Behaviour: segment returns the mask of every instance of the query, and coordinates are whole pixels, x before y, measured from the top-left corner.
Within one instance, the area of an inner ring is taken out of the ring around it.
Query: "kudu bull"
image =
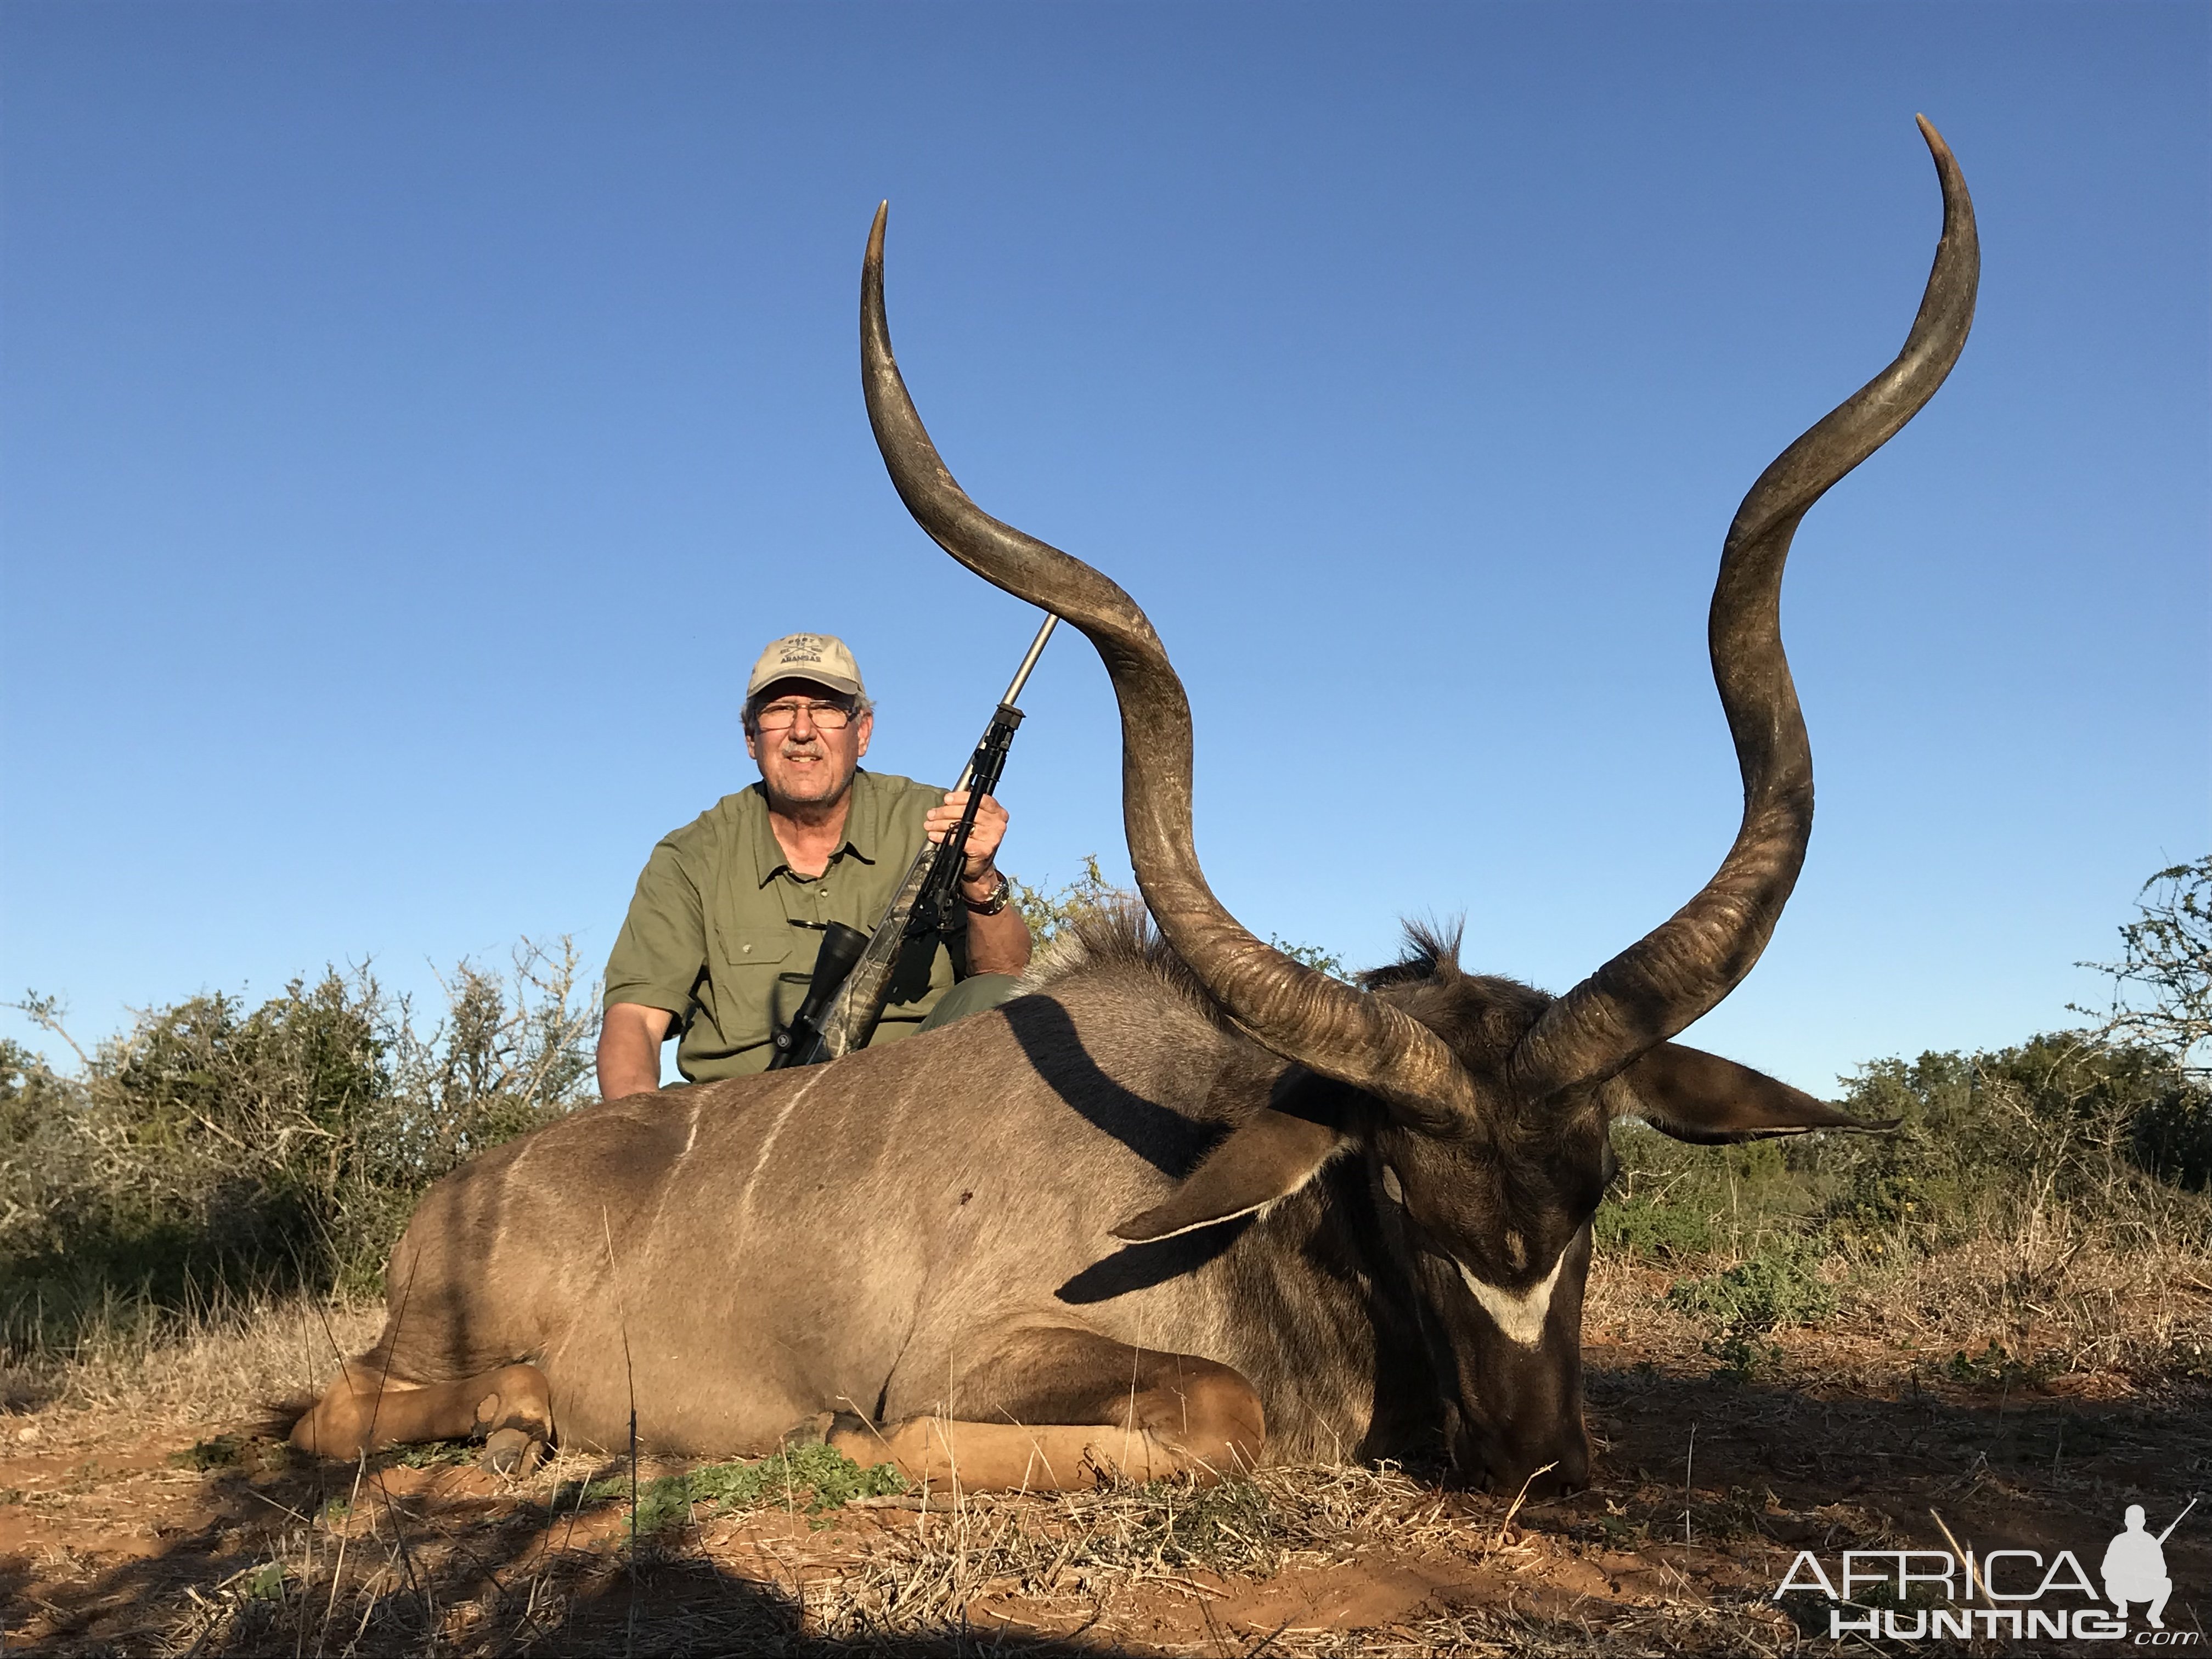
[[[883,312],[881,212],[864,264],[861,326],[866,405],[890,475],[915,520],[969,569],[1079,627],[1103,657],[1121,708],[1127,844],[1158,938],[1128,917],[1093,927],[1010,1005],[927,1036],[814,1067],[606,1102],[482,1155],[428,1194],[390,1261],[387,1326],[294,1429],[295,1445],[343,1455],[404,1440],[486,1434],[493,1468],[527,1466],[550,1440],[619,1446],[633,1413],[641,1443],[672,1454],[757,1454],[806,1424],[859,1459],[958,1471],[969,1483],[1060,1486],[1115,1474],[1213,1473],[1257,1461],[1403,1455],[1442,1443],[1462,1474],[1514,1486],[1547,1465],[1565,1484],[1586,1477],[1578,1339],[1592,1217],[1613,1170],[1607,1127],[1630,1115],[1694,1143],[1862,1125],[1773,1079],[1667,1040],[1719,1003],[1758,959],[1800,871],[1814,806],[1808,743],[1778,633],[1778,592],[1794,529],[1814,500],[1906,423],[1944,380],[1969,332],[1979,263],[1970,200],[1950,152],[1923,120],[1944,198],[1944,227],[1919,313],[1895,362],[1780,454],[1748,493],[1727,536],[1710,617],[1711,659],[1745,784],[1742,824],[1717,874],[1678,913],[1561,997],[1459,969],[1448,943],[1418,937],[1408,959],[1347,987],[1257,941],[1210,893],[1192,847],[1192,722],[1184,691],[1139,607],[1101,573],[981,512],[943,467],[895,365]]]

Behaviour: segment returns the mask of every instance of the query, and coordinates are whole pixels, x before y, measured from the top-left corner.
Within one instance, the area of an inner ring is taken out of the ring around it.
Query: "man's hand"
[[[1028,963],[1032,945],[1029,929],[1018,908],[1010,905],[994,916],[969,914],[968,951],[969,972],[1019,974]],[[969,903],[988,903],[996,892],[1000,878],[994,860],[1007,828],[1008,814],[992,797],[982,796],[966,844],[960,895]],[[927,812],[925,821],[930,842],[937,845],[956,826],[969,797],[967,791],[948,792],[943,805]]]
[[[981,798],[964,850],[963,887],[986,887],[994,868],[994,855],[1003,841],[1009,820],[1007,811],[988,795]],[[969,791],[949,791],[940,806],[930,810],[924,819],[928,839],[933,845],[941,843],[957,824],[969,799]],[[984,891],[973,896],[988,896]]]
[[[597,1069],[601,1098],[611,1100],[658,1090],[660,1085],[660,1048],[675,1017],[665,1010],[638,1004],[617,1003],[605,1009],[596,1052]]]

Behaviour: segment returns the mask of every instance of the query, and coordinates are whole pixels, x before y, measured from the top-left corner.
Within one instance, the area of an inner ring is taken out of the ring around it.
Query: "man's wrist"
[[[1005,875],[994,868],[984,872],[989,883],[988,890],[979,898],[965,890],[976,883],[963,882],[963,902],[971,915],[988,917],[996,915],[1006,908],[1011,901],[1011,884]]]

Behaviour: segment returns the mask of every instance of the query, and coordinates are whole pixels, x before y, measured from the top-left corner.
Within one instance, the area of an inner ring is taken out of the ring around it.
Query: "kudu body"
[[[1549,1466],[1556,1480],[1584,1478],[1578,1335],[1592,1217],[1612,1170],[1608,1126],[1626,1115],[1697,1142],[1861,1125],[1771,1079],[1667,1040],[1724,998],[1756,961],[1794,884],[1811,825],[1810,754],[1778,634],[1778,591],[1791,533],[1817,497],[1911,418],[1948,374],[1969,329],[1978,264],[1970,201],[1948,149],[1923,121],[1943,190],[1945,227],[1918,318],[1892,367],[1788,448],[1753,487],[1726,539],[1710,624],[1713,667],[1745,778],[1743,824],[1719,871],[1678,914],[1561,997],[1460,971],[1447,942],[1417,936],[1407,960],[1347,988],[1255,940],[1212,898],[1192,851],[1188,702],[1142,611],[1097,571],[976,509],[940,463],[900,380],[883,316],[881,213],[863,267],[863,376],[872,422],[895,485],[923,528],[977,574],[1066,618],[1097,646],[1121,702],[1127,844],[1158,939],[1133,916],[1100,918],[1014,1002],[927,1036],[816,1067],[604,1103],[478,1158],[427,1194],[389,1265],[387,1328],[294,1429],[295,1444],[348,1456],[370,1445],[485,1431],[495,1468],[528,1461],[551,1438],[616,1447],[635,1421],[647,1447],[699,1454],[757,1453],[810,1423],[862,1462],[890,1457],[917,1474],[957,1464],[970,1483],[1063,1486],[1108,1474],[1219,1471],[1261,1459],[1406,1455],[1442,1443],[1463,1473],[1512,1485]]]

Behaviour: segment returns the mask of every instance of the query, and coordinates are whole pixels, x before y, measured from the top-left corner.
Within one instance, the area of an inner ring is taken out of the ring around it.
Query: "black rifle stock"
[[[898,960],[908,939],[949,930],[955,918],[966,847],[981,799],[997,788],[1022,712],[1014,703],[1059,620],[1048,614],[994,714],[957,787],[969,792],[960,818],[941,843],[922,845],[872,936],[836,923],[825,939],[807,998],[791,1025],[776,1034],[769,1070],[831,1060],[866,1045],[881,1020]],[[867,940],[855,958],[848,951],[831,951],[832,939],[839,933]],[[825,968],[838,977],[825,980]]]

